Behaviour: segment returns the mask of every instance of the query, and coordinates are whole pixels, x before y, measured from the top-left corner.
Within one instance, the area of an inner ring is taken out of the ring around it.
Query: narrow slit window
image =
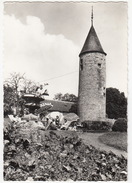
[[[80,62],[80,69],[83,70],[83,59],[81,59]]]
[[[101,68],[101,64],[99,63],[98,62],[98,67]]]

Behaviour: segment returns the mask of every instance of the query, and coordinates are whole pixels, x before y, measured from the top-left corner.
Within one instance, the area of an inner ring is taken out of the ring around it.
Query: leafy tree
[[[74,94],[69,94],[67,93],[63,95],[65,96],[62,97],[62,101],[76,102],[77,102],[78,99],[77,98]]]
[[[106,109],[107,117],[110,118],[115,119],[122,118],[126,118],[127,116],[127,99],[124,94],[124,93],[119,91],[118,89],[114,88],[107,88],[106,91]],[[59,94],[56,94],[54,99],[58,100],[65,101],[75,102],[75,104],[71,107],[70,112],[74,112],[73,111],[77,114],[77,105],[78,97],[77,97],[73,94],[69,94],[67,93],[63,95],[62,93],[57,93]]]
[[[16,96],[16,94],[14,89],[13,87],[8,85],[9,84],[4,84],[4,116],[8,116],[6,115],[14,113],[13,112],[13,108],[16,107],[17,113],[20,112],[18,113],[22,113],[23,108],[24,110],[25,100],[21,98],[22,97],[18,95],[17,99]]]
[[[119,91],[118,89],[114,88],[107,88],[106,91],[106,111],[108,118],[115,118],[113,119],[122,118],[126,118],[127,116],[127,99],[124,94],[124,93]]]
[[[12,73],[11,73],[9,78],[4,82],[4,114],[5,115],[12,113],[12,109],[15,108],[16,108],[17,112],[17,114],[23,111],[25,102],[22,98],[21,95],[20,91],[24,91],[24,93],[30,93],[35,92],[37,86],[36,85],[34,82],[25,78],[24,74],[22,75],[19,73],[14,73],[16,72]]]
[[[24,74],[22,75],[19,73],[18,73],[15,72],[11,73],[9,78],[4,82],[7,83],[13,87],[15,91],[18,91],[18,89],[22,80],[24,79]]]
[[[15,101],[14,102],[15,94],[14,96],[14,91],[13,87],[12,87],[7,84],[3,86],[5,87],[3,88],[4,90],[4,116],[6,116],[8,114],[12,113],[12,109],[10,108],[13,106]]]
[[[28,94],[35,93],[36,92],[37,84],[31,80],[24,78],[23,82],[24,88],[23,86],[24,93],[30,93]]]
[[[77,105],[78,97],[73,94],[71,94],[67,93],[63,95],[62,93],[59,93],[55,95],[54,99],[57,100],[65,101],[74,102],[74,103],[71,107],[69,111],[70,112],[76,113],[77,115]]]
[[[63,94],[61,93],[57,93],[56,95],[55,93],[54,100],[62,100]]]
[[[78,98],[73,94],[71,94],[67,93],[63,95],[62,93],[57,93],[54,98],[54,100],[68,101],[71,102],[77,102]]]
[[[18,102],[19,96],[19,91],[21,84],[22,86],[22,82],[24,79],[24,74],[22,75],[19,73],[13,72],[15,73],[11,73],[9,78],[5,81],[5,84],[7,84],[13,89],[14,95],[14,99],[17,103]]]
[[[62,96],[62,101],[70,101],[70,94],[67,93]]]

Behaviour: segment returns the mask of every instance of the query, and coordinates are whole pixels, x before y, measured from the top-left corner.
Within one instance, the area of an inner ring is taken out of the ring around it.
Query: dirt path
[[[91,145],[96,146],[94,147],[101,149],[99,150],[104,150],[108,152],[111,151],[117,155],[119,156],[123,155],[126,159],[127,157],[127,152],[120,150],[117,149],[113,147],[111,147],[105,144],[101,143],[98,139],[99,136],[103,135],[103,133],[85,133],[77,132],[78,136],[83,139],[83,142],[88,145]]]

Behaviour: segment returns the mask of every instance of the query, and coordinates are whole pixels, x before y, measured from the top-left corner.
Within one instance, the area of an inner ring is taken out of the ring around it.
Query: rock
[[[41,172],[42,171],[44,170],[44,166],[40,165],[39,167]]]
[[[26,181],[33,181],[35,180],[31,177],[28,177]]]
[[[45,174],[42,176],[36,175],[34,178],[35,181],[46,181],[47,180],[47,176],[46,178]]]
[[[116,172],[116,168],[114,167],[113,166],[111,172],[114,173]]]
[[[52,165],[48,164],[47,166],[46,164],[46,168],[50,170],[50,172],[52,168],[53,170]]]
[[[105,154],[101,154],[102,158],[106,157],[105,156]]]
[[[81,162],[85,163],[86,162],[86,158],[83,158],[83,161]]]
[[[106,163],[104,162],[103,161],[102,166],[106,166]]]
[[[43,145],[40,143],[36,143],[36,149],[39,150]]]
[[[115,166],[117,169],[121,169],[120,168],[116,163]]]
[[[49,174],[45,173],[44,174],[45,177],[49,177]]]
[[[16,149],[15,145],[10,145],[9,148],[10,151],[16,151]]]
[[[63,167],[66,171],[70,172],[68,171],[71,171],[71,167],[69,166],[67,166],[63,165]]]
[[[100,170],[97,166],[95,169],[96,170]]]
[[[119,173],[122,173],[120,174],[127,175],[127,172],[125,171],[123,171]]]
[[[31,155],[26,152],[25,155],[26,158],[31,159]]]
[[[112,175],[107,173],[106,172],[106,176],[111,180],[112,180]]]
[[[86,150],[85,152],[87,153],[87,154],[91,152],[87,149]]]
[[[73,180],[69,178],[65,181],[69,181],[69,182],[73,181]]]
[[[4,167],[8,167],[9,166],[9,162],[5,161],[7,162],[4,162]]]
[[[101,178],[103,181],[107,180],[106,176],[104,174],[100,174]]]
[[[76,153],[73,157],[74,160],[78,158],[78,155]]]
[[[116,157],[113,157],[113,161],[116,163],[120,162],[118,161],[120,160]]]
[[[71,150],[74,146],[73,145],[73,144],[70,144],[69,148],[70,147]]]
[[[79,174],[82,173],[82,168],[79,168],[78,166],[78,172]]]
[[[60,153],[59,157],[61,157],[65,158],[67,155],[68,154],[61,152],[63,153]]]
[[[50,172],[54,172],[56,170],[54,168],[50,168]]]
[[[35,164],[35,160],[33,159],[28,162],[28,166],[33,166],[31,165]]]
[[[10,141],[8,140],[4,140],[4,145],[6,145],[10,143]]]

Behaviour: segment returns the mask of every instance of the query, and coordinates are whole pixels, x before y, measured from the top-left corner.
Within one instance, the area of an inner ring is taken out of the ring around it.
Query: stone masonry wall
[[[100,53],[85,53],[87,54],[83,54],[80,58],[80,62],[79,81],[79,100],[78,111],[80,119],[81,122],[87,120],[100,120],[98,121],[105,119],[106,115],[106,70],[105,55]]]

